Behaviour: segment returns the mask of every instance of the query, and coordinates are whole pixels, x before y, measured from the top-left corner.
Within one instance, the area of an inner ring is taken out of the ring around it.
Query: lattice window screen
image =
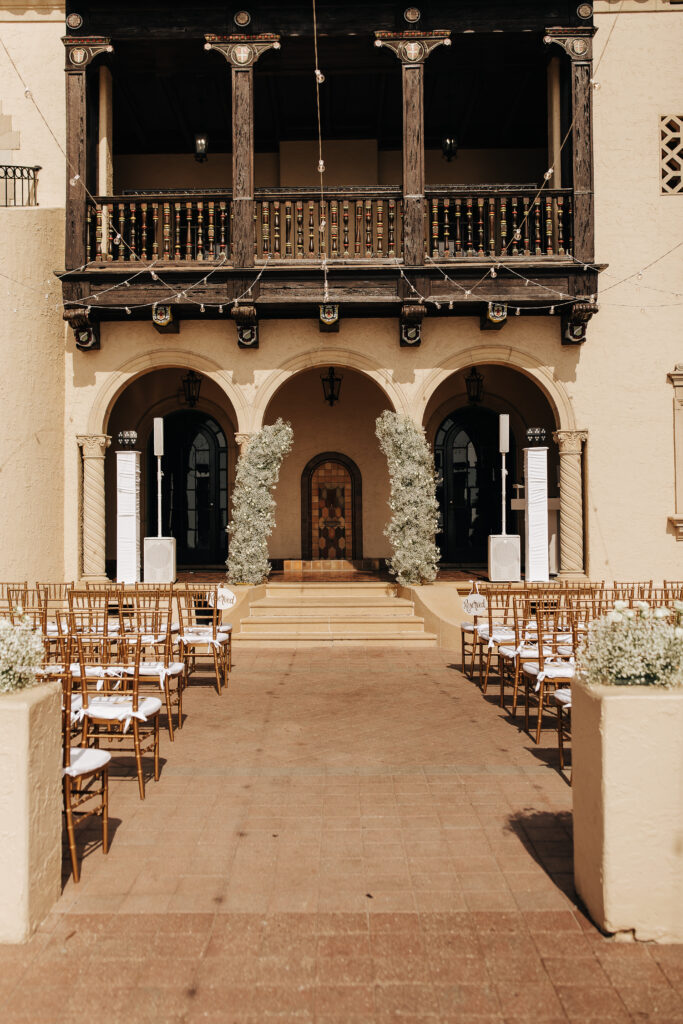
[[[683,115],[670,115],[660,117],[661,167],[661,190],[663,194],[672,194],[683,193]]]

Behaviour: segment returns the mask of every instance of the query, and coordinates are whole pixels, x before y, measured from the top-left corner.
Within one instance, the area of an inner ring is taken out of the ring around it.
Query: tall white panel
[[[140,581],[141,552],[140,545],[140,453],[136,451],[120,451],[116,453],[117,463],[117,582],[132,583]]]
[[[548,505],[547,448],[543,447],[524,448],[526,518],[525,519],[525,538],[526,548],[525,575],[526,581],[537,582],[545,582],[549,580],[548,535]]]

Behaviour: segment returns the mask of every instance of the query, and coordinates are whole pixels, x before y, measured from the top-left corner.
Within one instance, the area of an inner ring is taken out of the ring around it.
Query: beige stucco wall
[[[596,260],[610,265],[600,279],[599,314],[592,319],[576,368],[576,379],[572,388],[577,422],[589,428],[588,457],[588,496],[591,575],[600,578],[681,578],[683,571],[683,543],[677,542],[666,521],[674,511],[673,390],[665,376],[683,357],[683,337],[680,324],[681,298],[671,293],[683,291],[683,249],[678,250],[639,277],[618,284],[679,243],[683,234],[683,195],[660,195],[659,115],[682,112],[683,79],[680,52],[683,35],[683,11],[670,9],[665,13],[645,13],[641,5],[639,14],[621,14],[613,29],[606,54],[595,73],[601,89],[594,91],[595,133]],[[599,61],[615,15],[597,16],[596,57]]]

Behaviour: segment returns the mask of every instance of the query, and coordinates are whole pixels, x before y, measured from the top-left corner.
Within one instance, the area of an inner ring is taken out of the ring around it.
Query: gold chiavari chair
[[[43,672],[44,677],[61,680],[62,687],[63,781],[63,802],[68,842],[74,882],[78,883],[80,876],[76,839],[76,828],[93,817],[100,817],[102,825],[102,847],[104,854],[108,853],[109,846],[108,825],[108,767],[112,757],[109,752],[93,746],[73,746],[72,741],[74,729],[74,719],[82,707],[82,692],[80,687],[74,691],[71,667],[71,640],[67,639],[62,656],[63,664],[48,664]]]
[[[109,591],[103,590],[73,588],[68,594],[69,616],[68,614],[69,630],[72,634],[98,634],[102,636],[108,636],[119,632],[119,614],[118,599],[116,605],[111,603]]]
[[[9,594],[10,590],[14,591],[19,590],[27,591],[28,587],[27,581],[21,582],[6,582],[0,583],[0,617],[9,615]]]
[[[567,627],[567,620],[562,607],[557,605],[549,607],[542,601],[536,601],[536,615],[538,646],[537,660],[522,662],[522,675],[525,686],[525,731],[529,732],[529,716],[531,699],[537,701],[538,713],[535,742],[539,743],[548,693],[559,687],[569,686],[574,675],[574,634]]]
[[[663,586],[668,596],[668,601],[683,600],[683,581],[663,580]]]
[[[565,766],[565,745],[571,734],[571,718],[572,696],[571,688],[560,687],[551,696],[552,703],[555,705],[557,714],[557,734],[559,767],[562,772]]]
[[[73,582],[48,583],[36,582],[36,588],[45,599],[52,601],[59,600],[64,602],[68,602],[68,592],[74,588],[74,583]]]
[[[139,672],[139,688],[141,693],[163,693],[165,698],[170,741],[174,740],[173,708],[177,711],[177,729],[182,728],[182,697],[186,667],[185,662],[173,659],[172,609],[170,592],[163,595],[160,590],[127,594],[121,608],[121,636],[124,642],[130,643],[132,638],[140,638],[141,648]]]
[[[522,662],[538,661],[538,645],[535,609],[539,599],[538,593],[531,596],[523,590],[513,595],[513,615],[515,638],[513,643],[499,645],[498,651],[500,658],[500,706],[505,707],[505,687],[511,685],[513,691],[512,708],[512,717],[516,716]]]
[[[480,659],[480,680],[482,692],[486,693],[491,666],[492,658],[496,657],[498,673],[500,670],[500,658],[498,652],[499,644],[510,644],[515,639],[512,603],[512,590],[510,584],[487,586],[486,593],[488,601],[488,614],[485,623],[477,627],[477,631],[482,644]]]
[[[40,597],[36,590],[27,588],[10,588],[7,593],[7,612],[11,622],[15,623],[21,620],[28,619],[33,629],[44,634],[44,614]]]
[[[145,787],[142,753],[152,753],[154,765],[154,779],[159,780],[159,715],[162,705],[161,699],[139,693],[139,670],[143,637],[115,638],[100,635],[78,634],[75,639],[77,654],[77,673],[82,692],[82,706],[78,714],[82,724],[82,746],[99,745],[104,741],[116,745],[116,752],[130,750],[134,753],[140,798],[145,799]]]
[[[231,631],[221,626],[221,613],[218,607],[218,587],[199,587],[177,590],[176,595],[179,617],[179,634],[180,656],[186,667],[186,679],[193,670],[197,658],[212,659],[214,668],[217,692],[221,693],[222,685],[227,686],[230,660]]]

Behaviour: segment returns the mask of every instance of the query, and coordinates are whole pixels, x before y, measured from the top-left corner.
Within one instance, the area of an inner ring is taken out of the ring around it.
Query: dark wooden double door
[[[501,533],[501,457],[498,450],[498,414],[475,405],[458,410],[444,420],[435,437],[435,462],[438,483],[437,494],[440,508],[437,540],[443,563],[465,566],[478,566],[487,564],[488,535]],[[514,480],[515,456],[512,447],[507,463],[509,482]]]
[[[176,538],[177,564],[187,566],[219,565],[227,559],[228,455],[225,434],[220,426],[211,416],[195,411],[181,411],[164,417],[164,445],[162,493],[162,534]],[[150,440],[148,459],[148,484],[150,534],[156,530],[157,517],[156,500],[156,464]]]

